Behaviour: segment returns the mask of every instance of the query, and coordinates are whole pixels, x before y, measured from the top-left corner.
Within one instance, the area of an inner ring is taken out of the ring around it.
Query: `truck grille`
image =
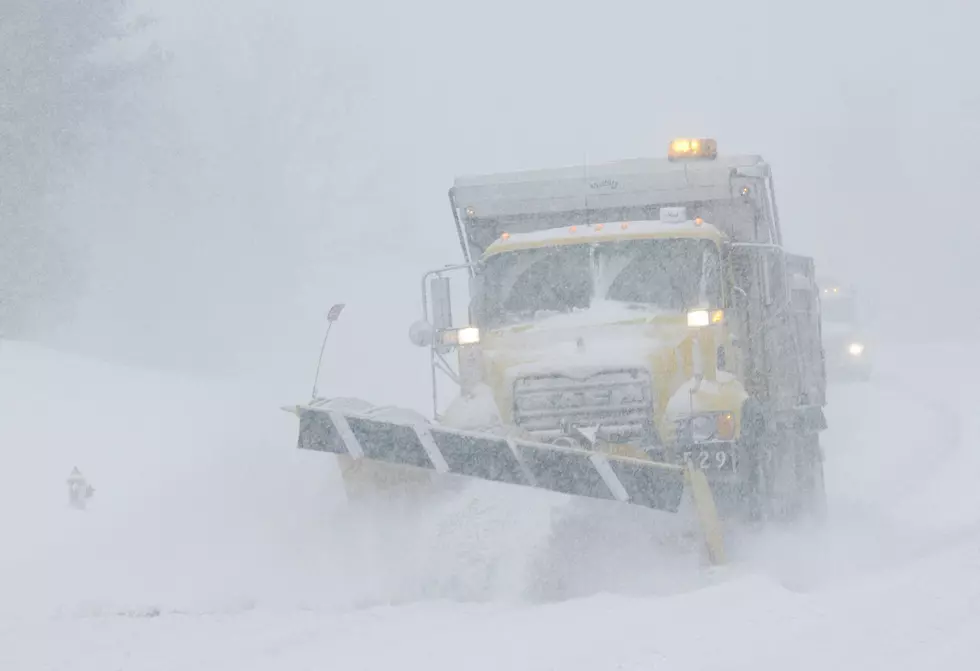
[[[573,427],[599,427],[598,437],[613,443],[639,443],[644,446],[654,444],[653,404],[650,372],[643,369],[612,369],[581,376],[551,375],[535,375],[518,378],[514,384],[514,415],[516,424],[526,431],[541,438],[556,437],[568,434]]]

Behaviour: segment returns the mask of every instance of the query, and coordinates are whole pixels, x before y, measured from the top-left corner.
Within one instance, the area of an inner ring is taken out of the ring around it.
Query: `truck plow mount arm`
[[[420,422],[390,421],[381,417],[335,409],[297,405],[282,408],[300,417],[298,444],[299,449],[319,451],[509,484],[538,488],[570,495],[617,501],[669,512],[677,512],[686,486],[690,487],[711,563],[723,563],[724,557],[720,526],[711,491],[703,472],[681,466],[487,434],[449,429]]]

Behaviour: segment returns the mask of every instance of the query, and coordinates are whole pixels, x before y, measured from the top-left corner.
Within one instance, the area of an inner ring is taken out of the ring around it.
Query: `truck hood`
[[[652,373],[669,366],[656,363],[668,357],[673,361],[680,346],[693,335],[686,323],[686,315],[674,313],[658,313],[645,310],[634,310],[620,304],[610,304],[571,313],[548,317],[532,323],[504,328],[488,333],[484,343],[484,355],[494,376],[501,376],[508,387],[516,378],[528,375],[557,373],[572,377],[587,377],[599,371],[614,368],[645,368]]]

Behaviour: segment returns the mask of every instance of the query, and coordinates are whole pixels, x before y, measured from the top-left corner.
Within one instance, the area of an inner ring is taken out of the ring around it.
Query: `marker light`
[[[504,240],[505,240],[509,239],[510,235],[508,232],[503,232],[501,235],[501,239]]]
[[[596,224],[594,228],[595,228],[596,231],[602,231],[604,227],[604,224],[600,223],[598,224]]]
[[[464,210],[468,216],[474,216],[475,214],[475,209],[472,207],[468,207]]]
[[[735,433],[735,425],[734,418],[732,413],[720,413],[717,417],[717,429],[716,438],[726,440],[733,438]]]
[[[863,344],[855,342],[856,343],[851,343],[848,347],[849,354],[856,357],[861,355],[865,349]]]
[[[711,139],[677,138],[671,141],[668,150],[668,159],[673,160],[691,158],[714,159],[717,155],[717,144],[715,140]]]

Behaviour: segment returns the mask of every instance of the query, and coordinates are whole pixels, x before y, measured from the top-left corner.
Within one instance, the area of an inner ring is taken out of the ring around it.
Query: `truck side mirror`
[[[748,297],[746,292],[739,284],[732,284],[731,290],[728,294],[728,299],[729,305],[725,307],[736,308],[740,307],[739,298],[744,302]]]
[[[431,347],[435,341],[435,332],[431,324],[424,320],[418,320],[411,325],[409,331],[409,338],[412,344],[418,347]]]
[[[484,307],[483,294],[483,284],[484,278],[480,275],[470,275],[469,282],[469,294],[470,298],[469,311],[469,321],[471,324],[483,322]]]
[[[438,333],[452,329],[453,323],[451,297],[451,281],[449,277],[437,277],[430,279],[430,292],[432,300],[432,320],[431,324],[433,331],[432,336],[434,341],[438,340]],[[444,354],[450,351],[451,347],[436,342],[434,345],[437,352]]]
[[[453,324],[451,298],[451,287],[450,278],[446,277],[435,277],[430,280],[430,292],[432,299],[432,326],[437,330],[443,330],[452,328]]]

